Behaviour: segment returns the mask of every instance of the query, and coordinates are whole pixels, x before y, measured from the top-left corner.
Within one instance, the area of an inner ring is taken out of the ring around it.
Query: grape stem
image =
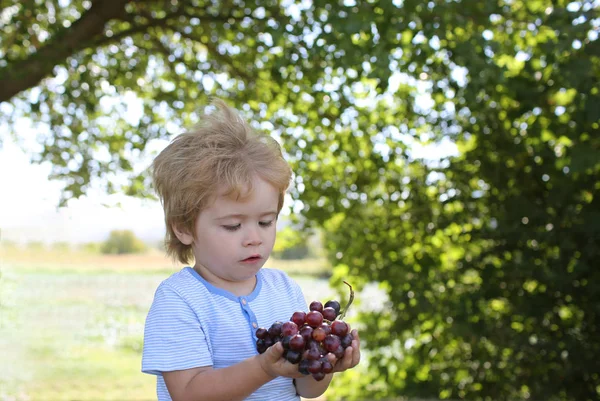
[[[350,296],[347,304],[343,311],[340,315],[339,320],[343,320],[348,310],[354,299],[354,292],[352,287],[348,282],[344,281],[342,282],[347,285],[350,289]]]

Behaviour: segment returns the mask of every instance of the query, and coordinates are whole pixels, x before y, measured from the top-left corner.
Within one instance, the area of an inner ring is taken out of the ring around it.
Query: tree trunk
[[[36,86],[44,78],[51,74],[54,67],[63,63],[68,57],[85,48],[98,36],[103,34],[106,23],[110,20],[121,16],[125,11],[125,4],[132,0],[98,0],[92,2],[92,7],[68,28],[64,28],[43,47],[25,59],[9,62],[7,66],[0,69],[0,102],[8,101],[14,96],[23,91]]]

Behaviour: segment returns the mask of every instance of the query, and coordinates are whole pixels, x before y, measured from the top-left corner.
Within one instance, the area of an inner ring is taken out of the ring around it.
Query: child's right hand
[[[298,371],[298,365],[291,363],[282,357],[284,351],[282,343],[277,341],[277,343],[268,348],[264,353],[257,356],[261,367],[265,372],[265,373],[274,378],[280,376],[292,378],[298,378],[305,377]]]

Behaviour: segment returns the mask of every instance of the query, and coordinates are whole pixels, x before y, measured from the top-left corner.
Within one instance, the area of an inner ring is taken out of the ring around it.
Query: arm
[[[332,379],[333,374],[327,374],[323,380],[319,381],[314,380],[311,376],[304,376],[295,380],[295,385],[298,393],[301,397],[306,398],[314,398],[318,397],[324,393],[327,389]]]
[[[282,359],[283,349],[282,344],[278,343],[269,348],[265,353],[251,357],[239,363],[226,368],[214,369],[210,367],[203,367],[178,371],[162,372],[165,383],[173,401],[221,401],[225,400],[232,401],[243,400],[263,385],[279,376],[294,377],[303,377],[298,371],[298,367]]]
[[[261,386],[273,379],[261,368],[257,357],[252,357],[232,366],[221,369],[214,369],[210,367],[204,367],[178,371],[164,372],[163,377],[173,401],[202,400],[242,400],[247,397]]]

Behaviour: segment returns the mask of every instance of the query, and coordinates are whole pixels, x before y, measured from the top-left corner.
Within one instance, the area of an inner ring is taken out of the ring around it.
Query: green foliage
[[[101,253],[101,251],[103,244],[101,243],[93,242],[89,242],[80,245],[80,249],[85,252],[87,253],[96,254]]]
[[[285,9],[281,2],[210,5],[194,0],[170,2],[113,1],[111,11],[97,12],[102,2],[45,2],[33,12],[29,2],[10,1],[3,7],[0,71],[0,101],[6,100],[0,118],[12,125],[23,114],[48,127],[39,130],[43,150],[35,159],[53,163],[53,177],[65,181],[65,199],[83,194],[94,179],[108,189],[145,196],[150,188],[144,169],[136,166],[148,144],[174,134],[172,127],[188,127],[197,121],[197,107],[214,94],[227,99],[280,138],[296,171],[293,198],[302,201],[305,221],[322,228],[329,258],[336,266],[334,282],[350,277],[356,286],[378,280],[389,296],[389,303],[360,315],[371,370],[338,391],[347,398],[396,396],[482,399],[597,400],[600,386],[600,283],[598,264],[600,244],[600,126],[600,48],[597,25],[600,16],[596,2],[527,1],[314,1],[309,6]],[[439,148],[450,142],[458,146],[454,156],[419,155],[414,152],[425,144]],[[72,31],[75,21],[109,16],[100,30]],[[135,121],[119,94],[139,99],[143,112]],[[131,183],[122,187],[114,173],[127,172]],[[43,70],[54,79],[30,79]],[[17,96],[8,92],[21,84]]]
[[[5,249],[15,249],[19,246],[18,245],[15,241],[5,239],[1,239],[3,240],[0,240],[0,248]]]
[[[296,246],[284,249],[281,251],[274,254],[274,256],[280,259],[285,260],[294,260],[303,259],[309,256],[309,249],[306,243],[302,244]]]
[[[130,230],[114,230],[111,231],[108,239],[102,244],[101,253],[106,254],[124,254],[139,253],[145,251],[146,247],[144,243],[136,237],[134,233]]]
[[[37,251],[45,249],[46,247],[45,243],[41,241],[37,241],[33,240],[35,241],[29,241],[26,245],[26,250],[29,251]]]
[[[278,230],[277,239],[273,249],[273,256],[280,259],[285,260],[303,259],[310,255],[307,234],[290,226],[287,226],[282,229]]]
[[[0,28],[4,36],[0,42],[0,102],[5,102],[0,110],[0,122],[13,125],[23,116],[30,117],[38,129],[38,139],[42,150],[34,155],[34,160],[51,162],[52,177],[65,183],[62,202],[85,193],[93,181],[108,191],[147,196],[151,194],[145,156],[153,154],[145,148],[158,140],[167,139],[182,127],[189,128],[198,121],[198,113],[212,95],[228,99],[249,115],[256,115],[264,122],[256,128],[274,131],[306,123],[306,117],[315,125],[324,113],[317,108],[330,96],[325,89],[339,80],[343,82],[358,81],[360,77],[348,78],[343,71],[331,71],[326,67],[331,57],[342,57],[342,50],[331,52],[329,40],[322,43],[305,38],[305,33],[323,31],[330,4],[300,5],[294,9],[284,7],[283,2],[210,4],[197,0],[166,2],[117,0],[110,3],[75,0],[65,3],[53,1],[38,3],[8,0],[4,1]],[[353,58],[357,51],[347,48]]]
[[[381,96],[376,104],[358,108],[356,103],[345,110],[353,120],[335,119],[336,136],[305,149],[294,166],[305,188],[296,195],[307,206],[303,211],[308,221],[324,223],[329,258],[337,264],[334,281],[344,278],[360,283],[379,281],[389,296],[389,303],[360,315],[369,363],[376,372],[353,382],[354,395],[347,394],[348,399],[397,396],[482,399],[593,400],[600,394],[600,271],[597,267],[600,256],[600,107],[600,44],[592,31],[599,12],[589,2],[574,7],[548,2],[404,2],[401,8],[376,14],[373,23],[381,36],[389,31],[391,40],[372,41],[370,53],[389,51],[389,60],[423,84],[431,105],[429,109],[412,102],[419,89],[400,85],[394,97]],[[414,157],[405,143],[416,138],[434,145],[448,137],[458,145],[459,155],[430,161]],[[384,10],[384,1],[373,6]],[[380,85],[371,90],[385,92]]]
[[[51,244],[51,249],[55,250],[56,251],[66,252],[70,250],[71,249],[71,245],[69,242],[63,241],[58,241],[60,242],[55,242]]]

